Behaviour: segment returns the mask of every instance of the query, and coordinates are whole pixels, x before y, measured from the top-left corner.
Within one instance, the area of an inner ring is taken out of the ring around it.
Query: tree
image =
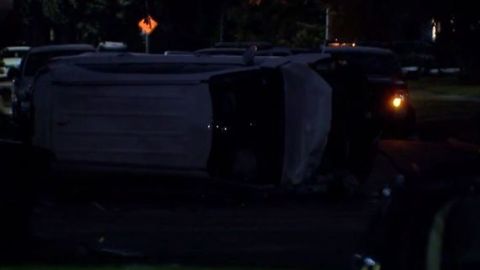
[[[226,40],[239,41],[257,41],[255,40],[269,41],[281,45],[296,47],[317,47],[324,41],[325,25],[325,12],[324,5],[318,1],[292,0],[288,1],[284,0],[251,0],[249,1],[232,2],[226,15],[226,23],[225,36]]]
[[[103,40],[126,41],[133,50],[141,50],[143,43],[136,23],[148,13],[159,21],[159,26],[150,37],[152,50],[157,51],[169,49],[194,49],[208,46],[219,40],[221,36],[230,41],[249,40],[264,40],[286,45],[306,47],[316,46],[321,43],[324,33],[324,7],[319,1],[311,0],[195,0],[188,1],[188,9],[184,1],[170,0],[154,1],[148,0],[149,10],[145,9],[145,0],[16,0],[23,3],[21,9],[28,35],[26,39],[32,44],[78,42],[97,43]]]
[[[20,5],[17,0],[12,2],[8,1],[2,1],[3,4],[0,4],[0,9],[4,8],[0,12],[0,33],[2,33],[2,39],[0,39],[0,48],[3,48],[5,46],[10,46],[18,44],[22,44],[23,35],[24,31],[24,23],[20,9]]]
[[[135,22],[132,16],[137,20],[142,17],[145,13],[142,0],[91,0],[87,1],[79,0],[23,0],[20,9],[28,32],[32,34],[28,39],[33,45],[51,42],[59,43],[76,42],[96,43],[103,40],[119,40],[130,39],[134,36],[133,32],[138,33]],[[140,37],[136,35],[137,42],[141,41]]]

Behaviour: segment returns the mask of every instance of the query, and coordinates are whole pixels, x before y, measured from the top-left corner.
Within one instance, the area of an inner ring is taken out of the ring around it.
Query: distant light
[[[437,23],[434,18],[433,20],[432,18],[432,41],[435,42],[437,38],[438,29],[437,28]]]
[[[340,42],[336,41],[336,42],[329,43],[329,46],[332,47],[356,47],[356,43]]]

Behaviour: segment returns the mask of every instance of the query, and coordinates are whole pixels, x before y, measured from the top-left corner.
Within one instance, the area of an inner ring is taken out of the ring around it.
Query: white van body
[[[58,59],[37,75],[33,92],[34,116],[32,144],[53,154],[53,168],[138,173],[193,172],[209,176],[208,166],[215,138],[214,133],[231,132],[228,127],[215,122],[212,101],[211,81],[216,77],[245,72],[260,72],[264,70],[276,70],[283,78],[283,89],[278,89],[284,99],[284,134],[278,135],[282,140],[282,163],[279,182],[285,184],[300,184],[319,164],[329,133],[331,117],[331,90],[328,84],[308,66],[308,62],[326,56],[308,56],[308,61],[297,56],[288,58],[260,58],[251,66],[244,66],[241,57],[180,56],[120,54],[101,55],[92,54]]]

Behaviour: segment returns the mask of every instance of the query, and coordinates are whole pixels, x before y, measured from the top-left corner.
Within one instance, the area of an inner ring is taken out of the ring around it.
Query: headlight
[[[398,110],[402,109],[405,107],[406,99],[406,95],[402,93],[397,93],[392,97],[390,101],[390,105],[393,109]]]
[[[394,108],[398,108],[402,107],[404,101],[402,97],[395,97],[392,101],[392,105]]]

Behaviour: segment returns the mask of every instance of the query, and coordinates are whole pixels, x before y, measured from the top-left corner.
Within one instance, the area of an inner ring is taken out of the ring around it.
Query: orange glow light
[[[139,28],[141,29],[143,34],[150,35],[155,29],[158,25],[158,24],[151,16],[147,16],[146,18],[141,19],[138,23]]]

